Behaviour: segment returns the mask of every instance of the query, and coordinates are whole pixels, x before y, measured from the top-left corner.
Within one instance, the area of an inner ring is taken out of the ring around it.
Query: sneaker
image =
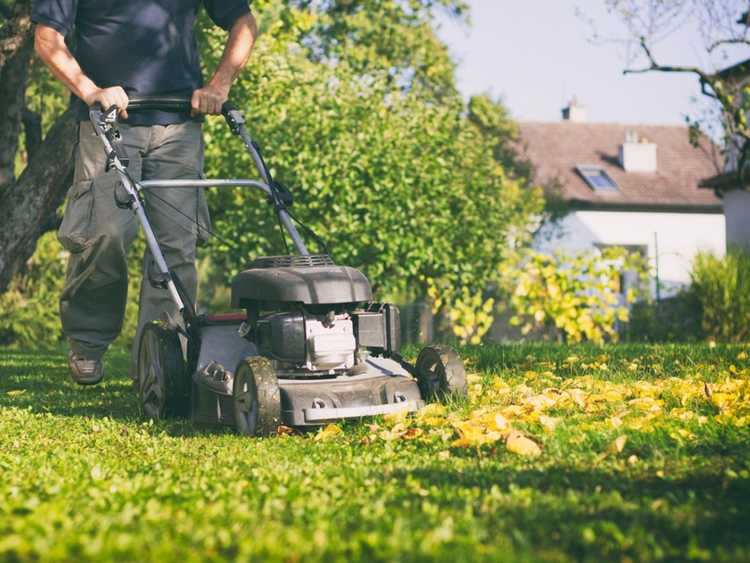
[[[69,366],[72,379],[80,385],[93,385],[99,383],[103,377],[103,365],[101,359],[94,360],[90,360],[71,351],[69,354]]]

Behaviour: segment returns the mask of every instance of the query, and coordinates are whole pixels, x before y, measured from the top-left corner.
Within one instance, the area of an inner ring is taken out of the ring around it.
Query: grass
[[[463,351],[471,371],[471,400],[413,417],[348,424],[325,432],[252,440],[179,422],[152,424],[139,419],[137,403],[126,378],[127,356],[119,351],[108,358],[106,383],[82,389],[69,382],[63,353],[0,351],[0,560],[74,560],[207,561],[231,559],[308,560],[513,560],[681,560],[750,561],[750,362],[746,346],[624,346],[599,347],[518,346],[473,347]],[[541,447],[540,456],[511,454],[506,424]]]

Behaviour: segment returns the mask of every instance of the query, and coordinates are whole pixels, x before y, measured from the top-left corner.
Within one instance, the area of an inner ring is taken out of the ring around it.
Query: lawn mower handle
[[[260,148],[251,138],[245,127],[245,120],[242,112],[238,111],[231,102],[227,101],[222,104],[222,113],[232,133],[240,138],[251,156],[265,186],[279,219],[291,237],[295,247],[302,256],[310,254],[287,209],[291,202],[291,194],[285,188],[274,182],[269,169],[261,154]],[[129,98],[127,112],[150,111],[167,111],[185,113],[191,112],[191,99],[184,97],[149,96]],[[104,124],[107,119],[114,126],[117,121],[117,108],[113,106],[104,111],[98,103],[89,109],[90,118],[94,124]],[[116,138],[112,137],[108,146],[108,169],[114,156],[127,168],[128,162],[127,155]],[[97,132],[99,127],[95,125]]]
[[[164,111],[184,113],[190,113],[192,110],[191,99],[180,97],[160,97],[134,97],[129,99],[127,110],[128,112],[149,111]],[[237,110],[231,102],[227,101],[222,104],[221,112],[224,117],[231,126],[230,119],[230,113]]]

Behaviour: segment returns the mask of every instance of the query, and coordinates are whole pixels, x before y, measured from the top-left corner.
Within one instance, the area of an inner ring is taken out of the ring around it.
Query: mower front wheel
[[[428,346],[421,351],[416,362],[417,383],[423,398],[426,402],[432,402],[451,397],[467,397],[467,384],[466,375],[463,363],[453,348],[446,346]]]
[[[248,436],[265,436],[275,434],[281,422],[281,396],[276,373],[271,361],[267,357],[255,356],[246,359],[241,362],[236,370],[233,385],[233,401],[236,431],[241,435]]]
[[[145,417],[156,420],[187,416],[189,408],[189,383],[186,373],[186,368],[178,333],[161,322],[154,321],[145,325],[142,331],[139,344],[137,381],[141,407]]]

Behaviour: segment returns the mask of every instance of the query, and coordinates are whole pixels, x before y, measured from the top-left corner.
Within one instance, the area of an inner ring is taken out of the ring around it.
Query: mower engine
[[[272,314],[257,321],[255,332],[255,340],[260,353],[292,367],[300,368],[310,372],[319,372],[332,373],[339,370],[350,370],[354,365],[357,346],[352,318],[348,313],[336,314],[334,310],[324,315],[306,314],[302,312],[289,312]]]

